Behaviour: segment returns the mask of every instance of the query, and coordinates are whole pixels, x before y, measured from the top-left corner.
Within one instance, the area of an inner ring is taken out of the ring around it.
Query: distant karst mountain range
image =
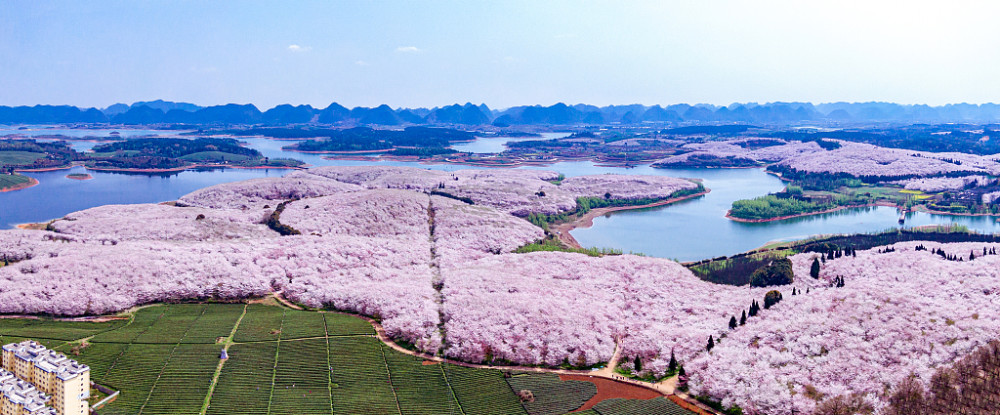
[[[515,126],[520,125],[584,125],[666,123],[776,123],[783,124],[805,122],[857,123],[870,122],[967,122],[990,123],[1000,121],[1000,104],[951,104],[942,106],[910,105],[877,102],[820,104],[789,102],[732,104],[728,106],[676,104],[667,106],[619,105],[600,107],[585,104],[569,105],[561,103],[549,106],[521,106],[495,111],[485,105],[461,104],[432,108],[392,108],[388,106],[347,108],[335,102],[322,109],[306,105],[295,106],[283,104],[262,112],[252,104],[232,104],[204,107],[188,103],[158,100],[126,104],[115,104],[104,109],[44,105],[12,107],[0,106],[0,124],[103,123],[139,125],[160,124],[328,124],[385,126],[430,124]]]

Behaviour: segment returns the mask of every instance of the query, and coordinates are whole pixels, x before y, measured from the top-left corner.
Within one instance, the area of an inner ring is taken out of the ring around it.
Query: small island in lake
[[[80,173],[74,173],[66,176],[67,178],[75,180],[90,180],[94,178],[89,174],[81,173]]]
[[[97,145],[89,152],[77,152],[66,141],[42,142],[31,139],[10,139],[0,140],[0,169],[7,172],[22,171],[43,171],[61,169],[82,165],[92,170],[144,172],[175,171],[201,167],[260,168],[296,168],[304,164],[298,160],[281,158],[272,159],[264,156],[257,150],[245,147],[237,140],[230,138],[138,138]],[[87,179],[83,177],[69,177],[73,179]]]

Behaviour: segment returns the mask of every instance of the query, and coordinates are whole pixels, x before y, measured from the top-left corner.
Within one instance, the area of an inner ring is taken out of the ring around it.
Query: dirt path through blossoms
[[[281,291],[276,291],[273,295],[276,300],[282,305],[292,309],[299,310],[303,310],[302,306],[299,306],[284,298]]]
[[[575,238],[569,233],[574,229],[579,228],[588,228],[592,226],[594,218],[618,211],[646,209],[656,207],[668,205],[678,202],[703,196],[709,193],[711,189],[706,189],[705,191],[689,195],[667,199],[657,202],[649,204],[634,206],[625,206],[598,208],[593,209],[573,221],[553,225],[552,228],[561,242],[567,246],[574,248],[583,248]]]

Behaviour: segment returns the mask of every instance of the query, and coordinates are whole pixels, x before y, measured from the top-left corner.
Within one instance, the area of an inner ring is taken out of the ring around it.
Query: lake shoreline
[[[745,223],[765,223],[803,217],[833,213],[841,210],[868,207],[880,207],[900,208],[896,205],[891,203],[885,203],[880,202],[868,204],[858,205],[840,206],[830,209],[820,211],[800,213],[801,214],[788,215],[771,218],[759,219],[748,219],[735,217],[731,215],[731,209],[725,216],[726,218],[736,222]]]
[[[573,229],[580,228],[588,228],[593,226],[593,219],[610,213],[631,210],[638,210],[664,206],[691,199],[697,198],[705,195],[711,192],[711,189],[706,189],[701,192],[683,196],[671,198],[648,204],[643,205],[629,206],[605,207],[592,209],[583,215],[571,221],[557,224],[552,227],[560,241],[569,247],[583,249],[579,243],[570,233]]]
[[[293,170],[305,170],[300,166],[237,166],[221,164],[196,164],[194,165],[184,166],[166,169],[126,169],[85,167],[86,170],[103,172],[132,173],[158,173],[179,172],[183,171],[209,168],[238,169],[270,169]]]
[[[28,177],[29,181],[27,182],[7,187],[0,189],[0,193],[9,192],[26,189],[35,186],[39,184],[39,182],[36,178]]]
[[[914,211],[937,215],[952,216],[975,217],[1000,217],[1000,214],[986,213],[960,213],[943,211],[939,211],[926,208],[924,205],[919,205],[911,209]]]
[[[195,164],[166,169],[146,168],[110,168],[90,167],[78,162],[69,165],[56,167],[15,169],[16,172],[26,173],[37,172],[48,172],[71,169],[75,167],[82,167],[87,170],[91,171],[106,172],[131,173],[160,173],[179,172],[187,170],[210,168],[241,169],[273,169],[296,170],[302,170],[306,168],[306,164],[295,166],[243,166],[223,164]]]

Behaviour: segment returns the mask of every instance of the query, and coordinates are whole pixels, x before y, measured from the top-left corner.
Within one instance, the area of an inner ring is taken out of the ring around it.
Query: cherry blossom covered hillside
[[[822,147],[813,142],[804,143],[795,141],[791,142],[776,139],[772,140],[782,144],[763,147],[752,147],[746,145],[747,139],[706,142],[704,143],[691,143],[681,146],[687,152],[665,158],[653,163],[653,167],[662,167],[683,166],[700,157],[704,157],[708,159],[725,158],[735,158],[767,163],[778,162],[798,156],[824,151]]]
[[[658,198],[698,186],[687,180],[638,176],[592,176],[561,180],[551,172],[487,171],[429,172],[421,169],[375,168],[326,168],[294,173],[291,177],[218,185],[183,196],[182,203],[196,207],[157,205],[106,206],[74,213],[53,222],[50,231],[0,230],[0,259],[11,264],[0,267],[0,313],[78,315],[109,313],[152,302],[191,299],[242,299],[280,291],[287,298],[310,307],[326,307],[378,317],[391,337],[413,344],[420,350],[466,361],[550,365],[591,365],[607,361],[618,346],[624,359],[642,362],[643,374],[664,374],[672,351],[691,376],[691,391],[744,408],[748,413],[786,414],[807,412],[837,396],[854,396],[879,409],[892,389],[911,373],[926,385],[935,370],[947,366],[1000,334],[1000,244],[907,242],[824,261],[816,280],[809,275],[816,252],[791,256],[794,284],[763,289],[709,284],[671,260],[630,255],[594,257],[569,252],[512,253],[519,247],[542,239],[543,230],[513,214],[573,210],[576,197]],[[759,303],[772,288],[782,292],[784,300],[730,329],[754,300]],[[715,348],[705,351],[710,335]]]
[[[997,175],[1000,171],[1000,164],[988,156],[981,156],[963,153],[938,153],[880,147],[868,144],[840,142],[840,148],[803,154],[780,161],[779,166],[803,173],[842,173],[857,177],[868,176],[885,178],[914,176],[919,177],[959,173]]]
[[[464,170],[449,174],[420,169],[380,168],[328,168],[271,178],[217,185],[183,196],[177,206],[149,204],[104,206],[73,213],[51,223],[50,231],[0,230],[0,258],[13,264],[0,268],[0,313],[80,315],[108,313],[151,302],[186,299],[253,297],[280,290],[289,298],[312,307],[330,307],[379,317],[390,335],[435,353],[441,345],[442,267],[507,253],[544,237],[542,230],[525,220],[508,214],[574,210],[576,197],[626,189],[621,197],[666,197],[678,190],[697,186],[683,179],[604,176],[590,184],[585,180],[575,179],[567,191],[548,181],[560,178],[553,172]],[[429,194],[441,188],[447,197]],[[475,206],[456,199],[476,201]]]
[[[555,184],[560,177],[557,172],[534,170],[491,170],[469,169],[450,172],[404,167],[379,166],[367,167],[321,167],[291,174],[295,177],[319,176],[369,188],[386,188],[414,190],[424,192],[435,192],[472,200],[477,205],[489,206],[506,213],[523,216],[533,213],[553,214],[574,210],[577,197],[603,197],[608,193],[615,199],[667,198],[678,191],[696,189],[698,184],[688,180],[659,176],[607,175],[583,176],[566,179],[560,184]]]
[[[654,166],[668,167],[678,165],[684,165],[696,157],[749,159],[765,163],[776,163],[778,168],[804,173],[819,173],[842,174],[858,177],[902,178],[968,174],[982,174],[997,175],[1000,171],[1000,164],[991,156],[984,156],[962,153],[940,153],[883,147],[837,140],[826,140],[835,143],[837,148],[826,149],[814,142],[805,143],[794,141],[776,145],[757,147],[746,144],[747,139],[719,142],[697,143],[683,145],[689,152],[657,161]]]
[[[321,196],[361,190],[359,186],[328,180],[322,180],[316,177],[296,177],[289,175],[285,177],[252,179],[244,181],[220,184],[201,189],[181,197],[177,204],[191,206],[210,208],[255,209],[273,208],[277,203],[290,199]]]
[[[410,191],[396,190],[366,190],[357,192],[303,199],[289,203],[281,214],[281,222],[290,226],[305,234],[321,236],[328,235],[343,235],[388,238],[405,238],[419,242],[428,242],[429,235],[428,222],[429,197],[425,194]]]
[[[524,220],[484,206],[470,205],[452,199],[439,196],[432,196],[434,244],[439,266],[443,267],[498,254],[511,252],[524,245],[541,239],[545,236],[542,229]]]
[[[998,336],[1000,325],[1000,255],[992,255],[999,246],[980,243],[958,243],[906,242],[825,261],[817,281],[808,276],[815,254],[800,254],[793,257],[797,289],[808,288],[809,292],[792,296],[790,287],[783,288],[784,300],[727,335],[714,349],[687,364],[693,392],[721,400],[726,406],[736,404],[753,413],[784,414],[809,412],[827,398],[856,394],[876,408],[882,407],[887,392],[913,373],[925,384],[937,368],[948,365]]]
[[[663,373],[672,348],[680,359],[694,358],[704,346],[704,339],[724,333],[731,315],[750,303],[752,295],[746,288],[712,284],[700,280],[675,261],[629,255],[598,257],[557,252],[540,252],[529,254],[512,254],[486,257],[476,261],[441,269],[444,277],[445,322],[448,344],[446,355],[469,361],[497,360],[531,364],[557,365],[565,361],[577,365],[589,365],[608,360],[614,351],[616,341],[621,341],[624,356],[639,356],[655,363],[652,370]],[[762,296],[764,292],[756,288],[752,293]]]
[[[987,177],[978,175],[973,176],[955,177],[946,177],[918,178],[893,182],[893,184],[903,185],[905,189],[912,190],[918,190],[926,192],[937,192],[947,190],[958,190],[970,185],[987,185],[990,181]]]
[[[50,226],[58,233],[78,236],[90,239],[102,239],[110,241],[135,240],[184,241],[198,241],[265,238],[279,236],[262,223],[265,215],[263,211],[249,212],[229,209],[181,208],[156,204],[136,204],[134,205],[107,205],[72,213],[59,220],[54,221]]]

